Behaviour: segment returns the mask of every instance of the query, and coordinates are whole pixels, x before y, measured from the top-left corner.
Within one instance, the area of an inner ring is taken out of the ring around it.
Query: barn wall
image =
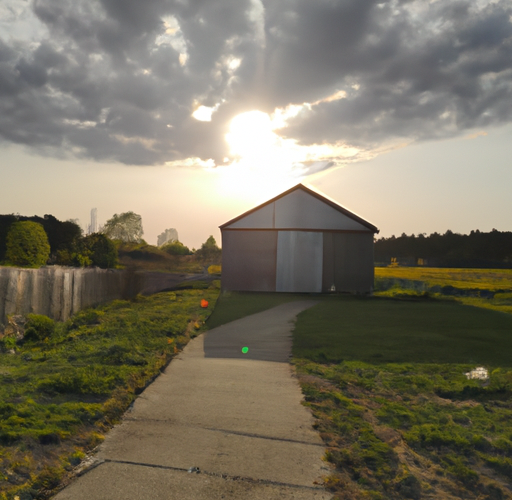
[[[333,284],[337,292],[352,292],[361,293],[373,291],[374,277],[373,240],[373,233],[327,233],[323,234],[323,261],[324,259],[322,290],[325,292],[330,291]]]
[[[297,190],[248,214],[240,219],[230,224],[227,228],[234,229],[312,229],[317,230],[320,228],[329,230],[367,231],[368,228],[334,208],[303,191]]]
[[[275,291],[276,282],[277,231],[235,231],[223,230],[222,235],[222,289],[234,291]]]
[[[265,229],[269,229],[274,227],[274,211],[275,205],[274,203],[270,203],[251,213],[239,220],[234,222],[228,226],[231,228],[244,228]]]
[[[360,230],[367,231],[366,227],[318,199],[301,190],[296,190],[281,198],[275,200],[275,227],[279,229],[291,228],[312,229],[341,230]]]
[[[293,231],[278,231],[277,254],[276,292],[322,292],[322,286],[323,236],[321,232]]]

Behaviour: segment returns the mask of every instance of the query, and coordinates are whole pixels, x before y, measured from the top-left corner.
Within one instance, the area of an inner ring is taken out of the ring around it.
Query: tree
[[[119,240],[125,242],[141,242],[143,233],[141,216],[130,211],[125,213],[118,214],[114,214],[114,216],[106,222],[102,230],[102,233],[112,240]]]
[[[50,263],[69,265],[72,253],[76,251],[77,244],[81,237],[82,231],[79,225],[74,221],[70,220],[63,222],[48,214],[43,217],[35,216],[28,217],[24,216],[11,214],[12,215],[0,215],[0,261],[5,259],[6,245],[6,238],[10,228],[13,223],[18,222],[31,221],[42,225],[47,235],[50,248]]]
[[[7,236],[9,231],[12,224],[18,221],[18,216],[13,214],[8,215],[0,215],[0,261],[3,261],[5,259]]]
[[[211,263],[220,263],[221,253],[221,249],[217,246],[216,241],[212,235],[202,245],[200,249],[196,251],[195,256],[200,260]]]
[[[57,252],[62,251],[67,251],[69,252],[73,250],[77,242],[82,237],[82,230],[79,225],[72,221],[67,221],[63,222],[59,220],[52,215],[46,214],[43,219],[36,217],[29,219],[42,224],[48,237],[52,256],[57,255]]]
[[[83,247],[80,257],[85,258],[82,265],[92,264],[101,268],[114,268],[118,263],[118,254],[116,246],[108,237],[103,234],[98,233],[94,233],[82,239],[83,241]]]
[[[50,255],[50,247],[47,235],[42,225],[38,223],[30,221],[23,221],[21,222],[16,222],[12,224],[7,235],[6,248],[6,259],[9,263],[20,266],[29,267],[38,267],[45,265]]]

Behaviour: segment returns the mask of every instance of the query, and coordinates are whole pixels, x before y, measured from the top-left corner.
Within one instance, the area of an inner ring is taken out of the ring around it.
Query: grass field
[[[376,268],[377,279],[388,280],[375,297],[317,296],[319,304],[299,314],[294,333],[293,362],[305,396],[305,404],[311,408],[327,450],[326,459],[336,467],[325,483],[337,499],[454,499],[498,500],[512,497],[512,315],[495,312],[512,312],[512,286],[509,271],[475,270],[439,270],[420,268]],[[16,347],[16,354],[0,353],[0,500],[46,498],[62,479],[97,444],[139,393],[192,336],[200,332],[218,297],[218,289],[168,292],[130,302],[116,301],[106,306],[81,312],[66,323],[58,324],[47,340],[29,341]],[[308,295],[282,294],[233,293],[221,295],[206,325],[210,328]],[[464,374],[480,364],[489,370],[489,380],[468,380]],[[481,296],[475,294],[442,296],[447,289],[490,292]],[[198,304],[203,297],[211,302],[205,310]]]
[[[389,362],[493,364],[503,366],[512,366],[512,315],[501,315],[488,310],[464,306],[452,301],[424,300],[397,300],[382,298],[331,297],[299,317],[295,331],[294,356],[303,357],[322,362],[335,363],[348,360],[385,363]]]
[[[427,295],[435,297],[455,300],[459,303],[506,313],[512,315],[512,269],[463,269],[408,267],[388,267],[386,268],[375,268],[375,296],[399,297]]]
[[[440,300],[393,300],[385,298],[336,297],[328,299],[299,315],[294,334],[294,360],[308,405],[318,420],[317,426],[328,447],[327,459],[336,465],[336,472],[325,482],[338,499],[382,498],[489,499],[511,498],[512,464],[512,316]],[[488,381],[468,380],[464,373],[482,365],[489,370],[490,377]]]
[[[115,301],[105,306],[82,311],[65,323],[55,324],[55,330],[45,339],[28,341],[16,346],[14,354],[5,351],[5,347],[12,348],[12,343],[3,338],[4,352],[0,354],[0,500],[26,500],[47,498],[69,470],[81,462],[86,453],[102,441],[103,435],[120,417],[134,399],[188,341],[202,330],[204,322],[213,309],[219,292],[215,289],[204,290],[186,290],[159,294],[149,297],[139,297],[134,301]],[[204,298],[210,302],[208,308],[201,308],[200,301]]]

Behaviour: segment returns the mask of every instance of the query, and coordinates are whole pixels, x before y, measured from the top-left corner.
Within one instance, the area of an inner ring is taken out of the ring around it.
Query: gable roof
[[[226,229],[233,225],[240,227],[240,223],[242,219],[247,218],[259,211],[263,212],[269,209],[272,204],[298,191],[303,192],[338,212],[357,225],[364,226],[360,229],[370,231],[377,234],[379,231],[377,227],[323,195],[308,187],[302,184],[297,184],[297,185],[269,200],[219,226],[221,230]],[[262,230],[265,226],[258,226]]]

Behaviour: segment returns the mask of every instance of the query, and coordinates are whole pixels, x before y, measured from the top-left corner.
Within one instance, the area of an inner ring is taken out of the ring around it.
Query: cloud
[[[512,25],[510,1],[457,0],[431,1],[286,0],[281,2],[254,0],[220,0],[213,2],[194,0],[33,0],[4,0],[0,9],[0,141],[19,143],[43,153],[119,161],[128,164],[190,164],[193,158],[220,165],[230,150],[225,138],[231,120],[238,114],[256,109],[281,118],[281,125],[273,131],[303,147],[322,148],[322,164],[308,158],[312,170],[349,160],[336,152],[352,148],[371,155],[394,143],[454,136],[469,130],[509,122],[512,117]],[[209,113],[198,116],[198,108]],[[332,155],[324,154],[332,144]]]
[[[272,97],[277,102],[283,100],[279,92],[292,85],[292,79],[299,78],[298,68],[302,59],[307,70],[300,85],[294,86],[295,102],[317,100],[325,93],[339,90],[347,92],[345,98],[323,102],[307,107],[291,121],[284,133],[305,143],[342,140],[358,147],[372,147],[385,141],[400,138],[412,140],[431,139],[456,135],[463,130],[508,122],[512,116],[512,70],[509,62],[512,52],[512,8],[509,2],[497,2],[482,6],[475,2],[452,1],[448,2],[393,2],[374,4],[365,2],[315,3],[316,10],[307,2],[296,9],[293,26],[279,32],[282,39],[294,41],[284,45],[274,65],[273,79],[282,82],[271,87]],[[357,30],[349,29],[344,35],[338,34],[335,43],[329,48],[329,36],[325,31],[315,43],[319,46],[312,47],[300,42],[311,38],[324,22],[334,30],[335,19],[358,19]],[[305,60],[315,60],[307,66]],[[278,20],[275,25],[286,25]]]

